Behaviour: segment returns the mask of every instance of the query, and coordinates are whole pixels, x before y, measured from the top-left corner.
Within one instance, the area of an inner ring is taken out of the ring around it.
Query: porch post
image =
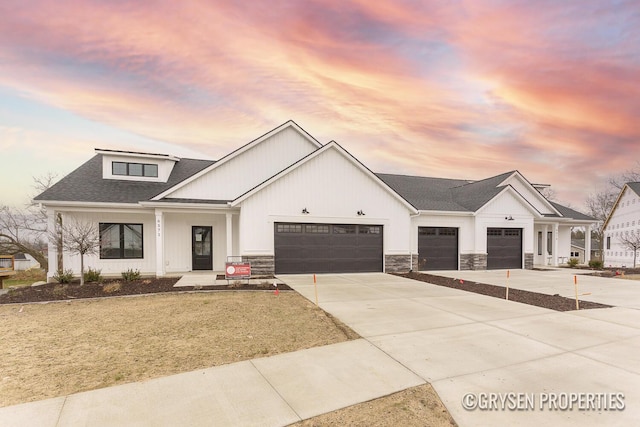
[[[165,272],[164,245],[164,216],[162,211],[156,209],[155,213],[155,217],[156,253],[156,276],[160,277],[164,276]]]
[[[227,259],[233,255],[233,238],[232,223],[233,213],[226,213],[226,249]]]
[[[58,259],[57,246],[54,240],[49,237],[47,241],[48,251],[48,262],[47,281],[50,281],[57,272],[59,267],[58,266]],[[47,209],[47,231],[50,236],[54,234],[56,227],[56,211],[52,209]]]
[[[586,226],[585,235],[585,264],[588,264],[591,260],[591,239],[592,225],[590,224]]]
[[[559,230],[559,223],[558,225],[557,223],[553,225],[553,241],[552,243],[553,247],[552,258],[553,266],[559,266],[558,262]]]

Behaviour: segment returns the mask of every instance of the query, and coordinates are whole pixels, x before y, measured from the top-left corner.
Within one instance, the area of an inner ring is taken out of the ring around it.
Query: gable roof
[[[176,163],[167,182],[145,182],[125,180],[103,179],[102,165],[103,166],[102,154],[97,154],[92,158],[45,191],[33,199],[37,202],[55,201],[76,202],[112,203],[136,203],[149,200],[160,193],[215,163],[211,160],[183,159]]]
[[[622,197],[624,193],[627,188],[634,192],[638,195],[640,195],[640,182],[629,182],[625,183],[623,187],[618,194],[607,217],[603,223],[602,227],[603,231],[607,226],[617,208]]]
[[[503,190],[505,186],[499,186],[506,178],[513,174],[512,171],[492,177],[477,181],[454,179],[444,179],[402,175],[382,174],[375,174],[382,180],[419,210],[434,211],[474,212],[494,198]]]
[[[331,141],[330,143],[304,157],[288,167],[241,195],[232,202],[230,206],[236,206],[244,200],[284,176],[295,170],[312,159],[333,148],[368,176],[375,182],[382,187],[413,213],[417,213],[417,209],[409,201],[404,198],[357,159],[335,141]]]
[[[317,149],[323,145],[291,119],[288,121],[244,145],[218,160],[218,161],[186,179],[178,183],[173,187],[169,187],[161,193],[156,196],[154,200],[160,200],[170,195],[180,188],[208,173],[212,170],[219,167],[252,148],[256,146],[265,140],[287,128],[293,128],[308,141],[312,143]]]

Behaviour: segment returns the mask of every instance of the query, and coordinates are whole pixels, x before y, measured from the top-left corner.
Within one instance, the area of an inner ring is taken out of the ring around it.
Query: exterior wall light
[[[358,216],[363,216],[366,214],[362,211],[364,210],[358,210],[357,213]]]
[[[302,214],[308,214],[310,213],[307,209],[306,207],[302,209]]]
[[[505,220],[512,221],[515,219],[510,215],[506,217],[505,216]]]

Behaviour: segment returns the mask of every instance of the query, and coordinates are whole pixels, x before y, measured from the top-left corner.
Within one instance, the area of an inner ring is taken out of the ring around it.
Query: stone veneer
[[[525,253],[524,256],[524,268],[527,269],[533,269],[534,265],[534,254],[532,253]]]
[[[405,273],[410,271],[411,269],[412,256],[408,254],[406,255],[385,255],[385,272],[390,273]]]
[[[411,270],[414,271],[419,271],[418,266],[418,254],[412,254],[411,259]]]
[[[487,254],[483,253],[478,254],[460,254],[460,270],[487,270]]]
[[[251,274],[255,276],[262,275],[271,275],[275,274],[275,260],[274,256],[242,256],[242,262],[251,262]]]

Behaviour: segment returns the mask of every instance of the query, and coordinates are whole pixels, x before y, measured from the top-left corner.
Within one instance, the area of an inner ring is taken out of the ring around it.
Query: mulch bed
[[[502,299],[505,299],[506,289],[505,287],[446,277],[423,273],[412,272],[396,275],[432,284],[476,293]],[[559,311],[571,311],[576,309],[575,299],[568,298],[557,295],[551,295],[516,289],[509,288],[509,300],[521,303],[527,304]],[[586,309],[607,308],[611,306],[594,302],[579,300],[579,304],[580,310]]]
[[[252,291],[259,290],[276,290],[267,279],[263,284],[248,284],[238,281],[223,285],[201,286],[193,286],[174,288],[173,286],[180,278],[149,278],[130,281],[126,281],[115,279],[106,279],[100,282],[90,282],[80,286],[78,281],[68,284],[48,283],[43,285],[19,287],[12,289],[7,293],[0,296],[0,304],[55,301],[133,295],[190,291],[232,290],[239,291],[248,290]],[[279,291],[292,290],[289,286],[282,284],[277,286]]]

